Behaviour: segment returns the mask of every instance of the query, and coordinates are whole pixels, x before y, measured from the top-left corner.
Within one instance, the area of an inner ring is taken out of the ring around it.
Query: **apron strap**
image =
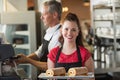
[[[55,32],[60,29],[61,25],[55,30],[55,31],[51,37],[49,41],[50,42]]]
[[[78,59],[81,64],[82,64],[82,60],[80,51],[79,46],[76,46],[77,48]]]
[[[62,49],[62,46],[58,51],[56,58],[55,64],[56,63],[57,63],[58,60]]]

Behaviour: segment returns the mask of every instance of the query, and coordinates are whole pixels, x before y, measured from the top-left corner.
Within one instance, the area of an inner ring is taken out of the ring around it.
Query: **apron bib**
[[[70,63],[59,63],[57,62],[59,58],[62,48],[63,47],[60,48],[56,57],[55,67],[65,67],[66,72],[68,72],[69,68],[76,67],[81,67],[82,65],[82,61],[79,47],[77,45],[77,52],[78,58],[78,62]],[[56,79],[59,80],[68,80],[66,79]]]
[[[47,62],[47,56],[49,52],[48,50],[48,46],[55,32],[60,29],[61,25],[55,30],[55,31],[51,37],[49,41],[48,41],[44,39],[43,40],[42,50],[41,53],[40,57],[40,61],[45,62]]]
[[[69,68],[76,67],[81,67],[82,65],[82,61],[79,47],[77,45],[77,52],[78,58],[78,62],[70,63],[59,63],[57,62],[59,58],[62,48],[63,47],[60,48],[56,57],[55,67],[65,67],[66,71],[67,72]]]

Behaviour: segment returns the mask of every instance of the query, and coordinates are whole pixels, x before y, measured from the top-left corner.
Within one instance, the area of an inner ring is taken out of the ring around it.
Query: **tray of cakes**
[[[87,79],[94,78],[94,73],[90,72],[87,71],[89,70],[85,67],[78,67],[70,68],[67,73],[64,67],[59,67],[57,68],[53,68],[46,70],[46,73],[41,73],[38,77],[38,78],[45,79]]]

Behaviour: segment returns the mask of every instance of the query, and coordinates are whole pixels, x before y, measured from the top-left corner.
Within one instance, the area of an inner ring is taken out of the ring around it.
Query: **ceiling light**
[[[67,12],[69,10],[68,7],[63,7],[62,11],[65,12]]]
[[[88,0],[83,0],[84,3],[82,4],[85,6],[90,6],[90,1]]]

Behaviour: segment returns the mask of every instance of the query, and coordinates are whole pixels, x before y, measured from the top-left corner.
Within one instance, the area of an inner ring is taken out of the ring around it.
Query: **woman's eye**
[[[72,29],[72,31],[77,31],[74,29]]]
[[[69,28],[65,28],[66,32],[68,29]]]

